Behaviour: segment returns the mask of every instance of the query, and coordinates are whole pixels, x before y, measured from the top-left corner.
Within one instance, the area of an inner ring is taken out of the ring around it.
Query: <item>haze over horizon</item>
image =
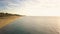
[[[29,16],[60,16],[60,0],[0,0],[0,12],[5,12],[18,14]]]

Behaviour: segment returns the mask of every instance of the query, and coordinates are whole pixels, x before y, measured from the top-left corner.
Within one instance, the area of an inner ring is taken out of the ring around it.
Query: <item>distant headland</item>
[[[4,17],[11,16],[21,16],[23,15],[14,14],[6,13],[0,12],[0,17]]]

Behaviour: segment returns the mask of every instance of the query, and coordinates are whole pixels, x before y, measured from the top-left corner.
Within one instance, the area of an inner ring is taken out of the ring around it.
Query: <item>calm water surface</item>
[[[18,19],[4,27],[5,28],[0,29],[0,34],[59,34],[58,27],[58,18],[54,17],[45,17],[33,16],[26,16],[22,18],[20,18]]]

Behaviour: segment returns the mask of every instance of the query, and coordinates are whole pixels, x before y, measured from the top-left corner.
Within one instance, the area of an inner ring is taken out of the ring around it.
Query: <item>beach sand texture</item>
[[[19,18],[20,16],[16,14],[12,14],[6,13],[0,13],[0,28],[4,27],[5,26],[15,20]]]

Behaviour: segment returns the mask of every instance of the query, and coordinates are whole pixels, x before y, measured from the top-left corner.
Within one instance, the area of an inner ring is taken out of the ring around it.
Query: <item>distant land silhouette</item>
[[[6,13],[2,13],[1,11],[0,16],[0,17],[4,17],[11,16],[21,16],[23,15],[14,14]]]

